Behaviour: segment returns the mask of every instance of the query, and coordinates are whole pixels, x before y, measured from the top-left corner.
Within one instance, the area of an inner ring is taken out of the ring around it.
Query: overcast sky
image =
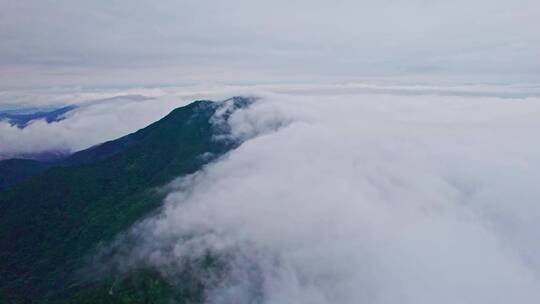
[[[536,0],[462,0],[448,1],[406,0],[338,0],[332,1],[310,0],[294,0],[254,1],[248,0],[218,1],[165,0],[159,1],[106,0],[84,1],[62,0],[0,0],[0,86],[5,87],[61,85],[174,84],[219,81],[223,82],[301,81],[320,80],[343,81],[361,78],[442,79],[457,81],[536,83],[540,77],[540,2]]]

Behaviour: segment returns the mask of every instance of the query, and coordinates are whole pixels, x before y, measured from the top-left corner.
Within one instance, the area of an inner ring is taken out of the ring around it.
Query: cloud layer
[[[104,100],[81,106],[65,114],[65,119],[55,122],[48,123],[44,120],[35,120],[29,123],[24,129],[20,129],[6,121],[0,121],[0,159],[35,154],[51,152],[58,152],[69,153],[84,149],[99,143],[117,138],[144,127],[166,115],[171,110],[183,104],[181,100],[165,100],[143,99],[133,96],[126,96],[108,100]]]
[[[222,258],[224,274],[201,273],[208,288],[207,303],[537,303],[540,299],[540,250],[537,220],[540,215],[540,191],[536,183],[540,178],[540,144],[535,139],[539,127],[540,104],[538,98],[514,99],[426,96],[359,95],[318,96],[270,94],[248,109],[236,112],[230,121],[234,136],[247,140],[243,145],[200,173],[174,182],[162,213],[136,226],[131,234],[139,239],[139,244],[119,260],[122,267],[149,266],[159,270],[173,282],[187,262],[201,259],[209,253]]]
[[[177,87],[158,87],[115,89],[54,88],[37,90],[14,90],[0,91],[0,110],[29,109],[46,109],[57,108],[69,105],[76,105],[77,109],[68,113],[63,121],[47,123],[43,120],[36,120],[22,130],[4,121],[0,121],[0,159],[47,152],[74,152],[131,133],[160,119],[173,109],[187,104],[197,99],[223,100],[236,95],[249,95],[255,92],[265,92],[314,97],[327,96],[386,94],[401,96],[425,96],[434,95],[464,97],[486,97],[523,98],[540,95],[540,88],[532,86],[505,85],[507,86],[481,85],[441,86],[433,85],[409,85],[385,83],[347,83],[343,84],[277,84],[255,85],[196,85]]]

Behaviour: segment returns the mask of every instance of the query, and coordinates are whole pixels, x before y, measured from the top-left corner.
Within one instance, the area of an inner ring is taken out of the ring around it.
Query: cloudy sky
[[[393,78],[411,81],[433,79],[456,82],[474,82],[533,83],[539,80],[540,62],[540,2],[533,0],[428,1],[424,0],[341,0],[337,1],[301,0],[250,1],[246,0],[222,1],[167,0],[157,1],[99,0],[91,1],[51,0],[0,0],[0,86],[10,88],[14,87],[79,85],[86,86],[149,84],[175,84],[209,82],[236,82],[347,81],[353,79]]]

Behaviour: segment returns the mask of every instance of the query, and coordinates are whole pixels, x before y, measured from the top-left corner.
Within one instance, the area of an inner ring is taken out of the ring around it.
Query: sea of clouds
[[[123,271],[142,266],[157,269],[174,284],[183,285],[180,274],[191,261],[200,261],[210,254],[219,257],[222,264],[218,275],[202,267],[196,274],[207,288],[206,303],[339,303],[343,304],[372,303],[538,303],[540,299],[540,186],[540,140],[540,99],[467,96],[366,94],[282,94],[259,94],[259,100],[247,109],[238,110],[229,120],[233,137],[245,141],[241,146],[196,174],[176,180],[166,188],[170,191],[162,211],[135,226],[130,233],[137,241],[135,246],[125,250],[116,262]]]
[[[74,104],[77,108],[65,114],[62,120],[48,123],[44,120],[34,120],[23,130],[5,120],[0,120],[0,160],[10,158],[50,152],[72,153],[128,134],[146,126],[160,119],[173,109],[187,104],[196,99],[205,99],[222,100],[235,95],[251,95],[255,92],[281,93],[286,100],[288,96],[311,96],[318,100],[322,96],[336,96],[336,100],[346,95],[360,95],[356,99],[370,99],[369,95],[393,95],[395,100],[408,96],[432,96],[427,100],[438,99],[446,100],[445,96],[455,96],[459,101],[463,97],[484,97],[520,99],[540,95],[540,88],[532,85],[507,85],[503,86],[487,85],[451,85],[447,86],[364,83],[348,83],[339,85],[320,84],[214,85],[187,85],[180,87],[160,87],[113,89],[52,88],[46,89],[0,91],[0,111],[34,109],[34,111],[52,109]]]
[[[231,136],[244,142],[241,146],[196,174],[176,180],[166,187],[169,192],[162,211],[136,225],[128,235],[137,241],[121,250],[115,266],[125,271],[143,266],[156,269],[174,284],[183,285],[182,277],[188,265],[206,287],[207,303],[453,303],[538,303],[540,299],[540,186],[540,140],[540,100],[534,92],[504,88],[484,88],[380,87],[367,85],[323,86],[223,88],[211,90],[177,88],[133,90],[77,95],[56,95],[46,101],[25,99],[28,106],[79,105],[62,120],[51,124],[38,119],[22,130],[0,121],[0,157],[64,149],[72,152],[130,133],[159,119],[175,108],[200,98],[225,99],[235,94],[258,92],[258,101],[248,108],[236,111],[228,122],[232,128]],[[221,271],[189,266],[194,261],[204,260],[208,255],[219,257]]]
[[[257,87],[258,101],[248,108],[236,111],[228,122],[232,128],[231,136],[244,142],[241,146],[196,174],[176,180],[165,188],[169,192],[162,211],[136,225],[128,235],[137,241],[120,252],[115,266],[125,271],[143,266],[156,269],[174,284],[182,285],[186,267],[206,286],[207,303],[538,303],[540,299],[540,188],[538,184],[540,177],[540,99],[529,91],[482,88],[381,87],[350,85],[346,86]],[[24,105],[35,106],[75,104],[79,106],[59,122],[34,121],[23,130],[0,122],[0,155],[4,158],[23,153],[37,153],[52,150],[76,151],[130,133],[159,119],[175,108],[200,98],[220,99],[255,90],[251,88],[222,88],[211,90],[171,88],[90,93],[79,95],[57,95],[43,103],[39,98]],[[208,256],[219,257],[220,271],[189,265]]]

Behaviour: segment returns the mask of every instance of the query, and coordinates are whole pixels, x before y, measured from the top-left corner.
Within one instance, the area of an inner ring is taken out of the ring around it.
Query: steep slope
[[[52,167],[90,163],[95,162],[121,152],[131,145],[141,139],[144,132],[137,132],[115,140],[110,141],[103,143],[82,151],[77,152],[71,155],[63,156],[58,156],[49,160],[36,160],[34,155],[21,155],[19,159],[12,159],[0,160],[0,190],[16,184],[41,173],[46,170]]]
[[[0,161],[0,190],[1,190],[25,180],[32,176],[37,175],[42,172],[54,165],[53,163],[45,162],[38,161],[29,159],[9,159]]]
[[[240,144],[232,141],[214,139],[216,133],[228,132],[227,126],[216,126],[212,119],[221,104],[208,101],[199,101],[175,110],[159,121],[126,137],[77,153],[56,166],[0,192],[0,281],[1,294],[11,302],[42,302],[66,291],[72,282],[72,275],[97,245],[105,243],[139,219],[158,207],[163,194],[154,189],[176,177],[195,172],[205,164]],[[247,106],[252,100],[241,98],[235,98],[226,102],[233,106],[222,115],[225,120],[235,108]]]

